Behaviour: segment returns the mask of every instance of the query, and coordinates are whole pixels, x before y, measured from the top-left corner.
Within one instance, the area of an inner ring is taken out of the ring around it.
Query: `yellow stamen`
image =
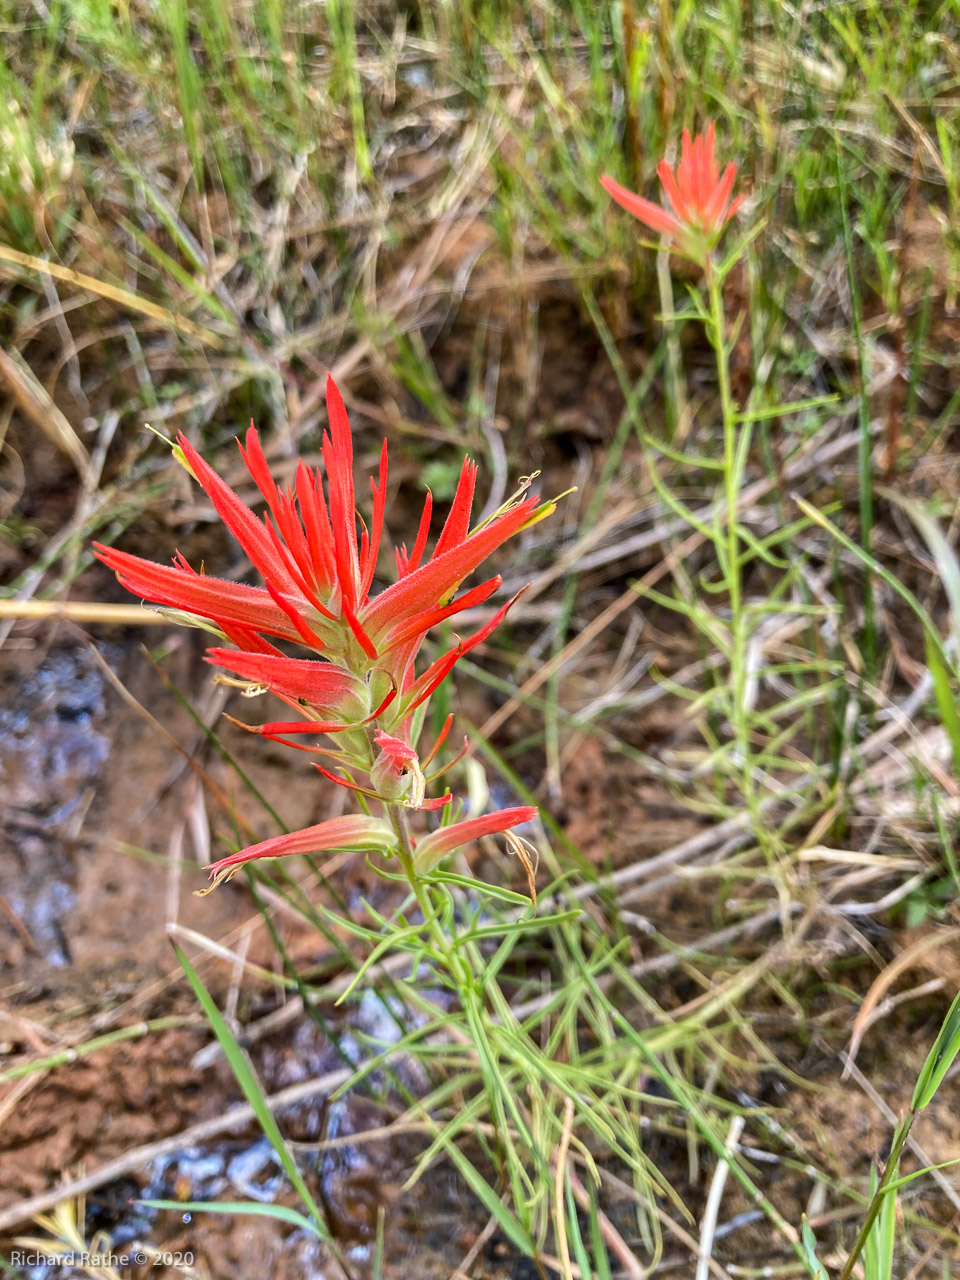
[[[270,691],[268,685],[260,684],[237,677],[221,673],[216,673],[213,678],[213,684],[223,684],[239,690],[242,697],[249,698],[258,697]]]
[[[535,879],[539,863],[539,852],[535,846],[510,830],[506,830],[503,834],[508,846],[508,852],[517,857],[523,867],[527,877],[529,893],[533,907],[537,907],[537,895]]]

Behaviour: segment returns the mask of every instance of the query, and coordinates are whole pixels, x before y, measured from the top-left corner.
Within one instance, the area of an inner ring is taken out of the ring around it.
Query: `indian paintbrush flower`
[[[356,815],[335,818],[298,831],[270,838],[224,858],[211,866],[210,872],[213,882],[201,895],[233,876],[246,863],[257,859],[348,848],[358,850],[377,850],[388,853],[396,850],[397,836],[390,824],[384,820],[364,815]]]
[[[371,479],[372,509],[369,527],[356,506],[352,436],[343,401],[332,379],[327,380],[329,428],[321,443],[324,474],[299,462],[292,487],[281,490],[273,479],[256,430],[251,426],[239,451],[267,509],[262,518],[248,507],[181,434],[174,451],[204,491],[264,582],[259,588],[198,573],[178,551],[169,567],[96,543],[96,554],[132,593],[180,611],[180,620],[200,624],[236,647],[209,648],[206,659],[252,691],[268,690],[287,704],[297,718],[253,727],[252,732],[332,761],[337,773],[317,763],[316,768],[332,781],[383,803],[385,811],[444,808],[452,796],[431,800],[414,737],[423,715],[415,716],[460,658],[492,633],[514,601],[505,602],[475,634],[463,639],[419,672],[415,663],[428,630],[487,599],[502,585],[498,574],[463,592],[460,585],[506,540],[553,509],[526,493],[529,482],[488,520],[470,528],[477,467],[465,459],[451,507],[431,555],[427,555],[433,500],[428,491],[412,551],[400,546],[396,554],[397,580],[371,595],[384,529],[388,469],[386,441],[381,451],[377,476]],[[358,815],[264,841],[221,860],[210,869],[216,881],[250,860],[335,848],[397,850],[400,837],[394,821]],[[423,839],[427,851],[417,863],[433,866],[442,855],[480,835],[507,830],[537,812],[518,808],[442,828]],[[277,642],[305,647],[310,657],[287,656]],[[449,719],[424,762],[431,762],[450,728]]]
[[[539,811],[534,806],[518,806],[459,822],[436,830],[418,842],[415,852],[414,867],[421,874],[429,871],[450,852],[482,836],[503,832],[533,820]]]
[[[618,204],[651,229],[667,236],[677,250],[701,264],[705,263],[726,225],[742,204],[743,196],[731,200],[737,165],[729,162],[722,175],[714,156],[714,126],[711,121],[704,133],[692,139],[688,130],[683,131],[680,160],[675,174],[665,159],[657,169],[671,211],[628,190],[608,176],[601,177],[601,185]]]

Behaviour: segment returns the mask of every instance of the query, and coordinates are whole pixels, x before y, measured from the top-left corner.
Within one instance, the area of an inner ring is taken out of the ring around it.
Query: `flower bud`
[[[416,751],[409,744],[380,730],[375,737],[375,744],[380,750],[370,772],[371,783],[374,790],[384,799],[418,808],[423,804],[425,792],[425,781]]]

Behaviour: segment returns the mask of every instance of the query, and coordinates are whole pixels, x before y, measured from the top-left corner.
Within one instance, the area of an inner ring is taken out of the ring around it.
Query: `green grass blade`
[[[924,539],[937,568],[939,577],[950,605],[956,652],[960,657],[960,563],[955,552],[935,519],[923,504],[905,497],[894,490],[884,489],[877,490],[881,495],[901,508],[914,523]]]
[[[268,1217],[307,1231],[321,1240],[327,1239],[313,1221],[288,1206],[255,1202],[182,1201],[172,1200],[143,1200],[135,1202],[149,1208],[187,1213],[203,1212]]]
[[[911,1102],[911,1111],[921,1111],[930,1103],[960,1050],[960,993],[958,993],[950,1007],[933,1046],[919,1075]]]
[[[308,1210],[320,1236],[335,1251],[336,1245],[329,1235],[322,1212],[310,1192],[269,1106],[251,1065],[216,1004],[183,951],[173,944],[179,962],[224,1052],[226,1058],[265,1135],[272,1145],[287,1176]]]
[[[495,1218],[500,1229],[510,1242],[526,1255],[536,1256],[535,1244],[521,1223],[458,1147],[452,1143],[445,1144],[445,1150],[474,1194],[481,1202],[489,1214]]]
[[[589,1219],[590,1235],[595,1271],[595,1280],[611,1280],[611,1272],[609,1259],[599,1220],[599,1211],[596,1188],[591,1181],[589,1185],[590,1202],[589,1207]]]
[[[935,698],[942,723],[951,745],[955,776],[960,780],[960,715],[951,683],[949,673],[937,649],[931,642],[929,636],[925,634],[925,644],[927,663],[933,683]]]
[[[870,373],[865,352],[861,319],[861,304],[848,207],[847,190],[841,146],[836,137],[836,165],[851,311],[859,374],[858,415],[859,426],[858,467],[860,519],[860,542],[864,551],[870,554],[874,519],[873,480],[871,456],[870,409],[867,389]],[[876,666],[876,627],[874,612],[872,577],[868,573],[864,583],[864,660],[868,675],[873,678]]]

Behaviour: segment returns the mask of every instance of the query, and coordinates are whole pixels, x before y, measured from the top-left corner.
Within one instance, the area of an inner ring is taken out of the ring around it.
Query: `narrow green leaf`
[[[595,1272],[589,1258],[580,1227],[580,1223],[571,1183],[568,1174],[565,1179],[566,1215],[566,1225],[568,1241],[572,1246],[574,1256],[582,1277],[594,1276]]]
[[[147,255],[153,259],[157,265],[193,296],[200,303],[227,325],[233,333],[237,330],[237,318],[186,269],[151,240],[136,224],[121,216],[120,223]]]
[[[939,715],[951,745],[955,776],[960,779],[960,718],[949,674],[936,647],[931,642],[929,636],[925,634],[925,643],[927,664],[930,671]]]
[[[591,1181],[589,1188],[590,1195],[589,1216],[590,1234],[595,1270],[595,1280],[611,1280],[610,1263],[599,1220],[599,1213],[596,1188]]]
[[[501,938],[508,934],[515,934],[523,932],[537,931],[578,918],[584,913],[579,909],[575,909],[549,916],[537,917],[527,920],[476,929],[462,935],[454,940],[454,946],[460,947],[484,938]]]
[[[251,1065],[216,1004],[183,951],[174,943],[174,950],[188,980],[222,1048],[230,1066],[265,1135],[271,1143],[291,1183],[309,1210],[320,1236],[332,1249],[337,1248],[330,1236],[321,1211],[315,1202],[284,1139]]]
[[[888,1183],[884,1190],[884,1194],[889,1194],[934,1171],[939,1171],[946,1168],[953,1168],[960,1164],[960,1157],[931,1165],[925,1166],[906,1175],[900,1176]]]
[[[536,1256],[536,1248],[531,1238],[520,1222],[462,1152],[452,1143],[444,1145],[447,1153],[470,1188],[486,1209],[496,1220],[501,1230],[514,1246],[528,1256]]]
[[[934,561],[951,609],[953,634],[957,647],[956,651],[960,656],[960,561],[937,522],[923,504],[903,496],[892,489],[880,488],[878,493],[902,509],[916,526],[925,541]]]
[[[806,1266],[811,1280],[830,1280],[827,1271],[816,1255],[816,1240],[813,1232],[805,1216],[802,1221],[801,1232],[801,1245]]]
[[[917,1081],[911,1103],[911,1110],[918,1111],[926,1107],[932,1100],[960,1050],[960,993],[958,993],[948,1011],[936,1040],[928,1055]]]
[[[829,406],[837,403],[840,398],[836,393],[787,403],[767,406],[754,410],[747,410],[737,415],[737,422],[757,422],[805,411]]]
[[[436,871],[420,878],[428,883],[449,884],[514,905],[530,906],[529,895],[524,894],[469,877],[443,871]]]
[[[142,1200],[135,1202],[149,1208],[187,1213],[206,1212],[267,1217],[282,1221],[307,1231],[322,1240],[327,1239],[313,1221],[288,1206],[255,1202],[232,1202],[202,1201],[188,1202],[173,1200]]]

